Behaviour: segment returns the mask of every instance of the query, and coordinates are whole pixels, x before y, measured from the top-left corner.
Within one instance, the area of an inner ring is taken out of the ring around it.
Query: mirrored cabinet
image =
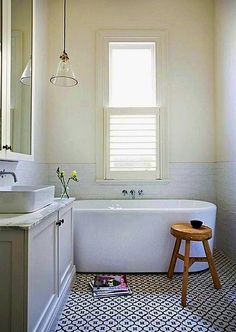
[[[1,55],[0,64],[1,86],[1,100],[0,123],[1,127],[0,144],[0,159],[17,160],[33,160],[32,135],[32,110],[33,65],[32,58],[33,14],[33,0],[1,0]]]

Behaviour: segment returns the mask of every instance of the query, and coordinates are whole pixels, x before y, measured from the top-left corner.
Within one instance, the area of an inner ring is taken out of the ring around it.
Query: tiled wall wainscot
[[[142,189],[144,193],[143,198],[174,198],[197,199],[215,202],[215,184],[214,180],[215,174],[215,163],[170,163],[170,177],[168,181],[160,182],[156,181],[152,182],[133,182],[131,183],[124,181],[114,184],[110,181],[106,184],[96,181],[96,175],[95,164],[49,164],[49,180],[50,184],[55,185],[57,195],[59,195],[61,191],[60,184],[56,176],[56,170],[58,166],[66,172],[67,177],[74,169],[78,171],[79,183],[71,181],[69,187],[70,195],[75,197],[78,199],[118,199],[123,198],[121,193],[124,188],[128,191],[132,189],[138,190]]]

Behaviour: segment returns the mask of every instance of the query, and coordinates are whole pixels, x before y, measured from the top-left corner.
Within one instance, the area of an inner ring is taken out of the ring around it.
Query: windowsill
[[[141,184],[154,185],[160,184],[163,185],[171,183],[169,179],[155,180],[112,180],[96,179],[96,183],[100,185],[122,185],[133,184],[137,185]]]

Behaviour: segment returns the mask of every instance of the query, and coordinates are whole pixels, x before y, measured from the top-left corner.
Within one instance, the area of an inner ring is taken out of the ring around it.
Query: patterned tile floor
[[[176,274],[171,282],[165,274],[128,274],[127,277],[128,282],[133,292],[133,296],[125,297],[96,299],[92,297],[91,293],[88,286],[88,281],[93,279],[93,274],[77,274],[75,282],[64,308],[55,331],[99,331],[97,332],[110,331],[118,332],[125,331],[136,332],[143,331],[152,332],[157,331],[170,332],[174,331],[219,332],[223,331],[236,332],[236,265],[221,253],[218,250],[215,254],[215,261],[222,285],[222,289],[218,290],[214,289],[209,271],[206,271],[190,275],[190,281],[187,298],[188,302],[188,306],[184,308],[180,305],[181,295],[181,285],[182,277],[180,274]]]

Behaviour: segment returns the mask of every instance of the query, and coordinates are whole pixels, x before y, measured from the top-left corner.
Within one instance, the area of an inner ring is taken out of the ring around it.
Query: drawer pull
[[[57,226],[61,226],[61,221],[57,221],[56,224]]]

